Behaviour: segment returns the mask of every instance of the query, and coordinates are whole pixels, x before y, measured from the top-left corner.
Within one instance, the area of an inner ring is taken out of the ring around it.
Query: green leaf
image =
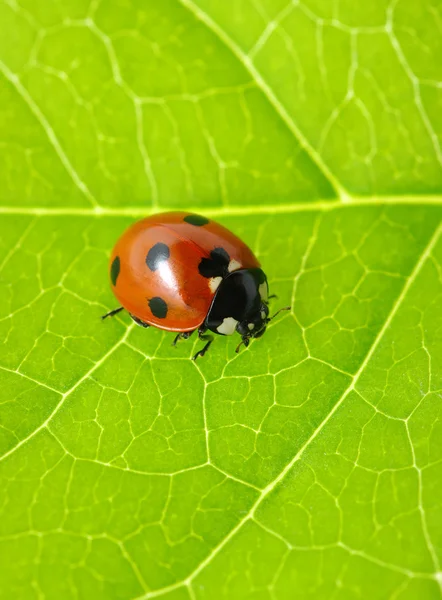
[[[433,0],[364,3],[272,0],[63,0],[0,0],[0,486],[0,598],[17,600],[266,599],[369,599],[430,600],[442,597],[442,150],[441,6]],[[136,327],[124,313],[103,322],[98,317],[115,306],[108,279],[108,259],[115,240],[133,220],[157,210],[196,210],[219,220],[252,246],[268,275],[276,308],[290,303],[292,310],[273,321],[264,337],[235,355],[236,339],[219,338],[202,361],[188,360],[200,345],[196,339],[171,348],[172,334]]]

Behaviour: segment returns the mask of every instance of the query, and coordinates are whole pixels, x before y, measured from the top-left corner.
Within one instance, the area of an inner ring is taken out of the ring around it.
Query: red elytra
[[[130,226],[117,241],[110,258],[110,269],[114,274],[112,289],[117,299],[129,313],[145,323],[163,329],[179,332],[191,331],[201,326],[206,318],[216,290],[212,278],[203,276],[198,269],[203,258],[210,260],[210,253],[216,248],[223,248],[229,256],[235,269],[259,267],[260,263],[245,243],[223,226],[204,217],[183,212],[167,212],[148,217]],[[152,311],[148,303],[154,298],[160,298],[167,305],[167,310]],[[157,256],[152,251],[156,246],[158,250]],[[167,260],[165,247],[170,251]],[[116,261],[120,264],[117,274]],[[147,259],[150,251],[152,260]]]

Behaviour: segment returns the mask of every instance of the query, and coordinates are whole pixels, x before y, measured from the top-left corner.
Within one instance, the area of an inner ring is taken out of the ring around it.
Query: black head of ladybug
[[[237,350],[241,344],[248,346],[250,339],[260,337],[264,334],[267,324],[270,320],[268,305],[268,288],[267,279],[263,271],[257,267],[250,269],[241,269],[233,272],[223,279],[217,290],[206,318],[205,327],[220,335],[231,335],[236,331],[241,335],[242,341]]]

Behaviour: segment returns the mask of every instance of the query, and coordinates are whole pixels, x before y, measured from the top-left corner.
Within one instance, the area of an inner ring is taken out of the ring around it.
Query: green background
[[[442,6],[435,0],[335,0],[0,0],[0,598],[9,600],[286,599],[366,599],[422,600],[442,598],[442,34]],[[116,305],[108,284],[108,258],[115,240],[133,220],[160,209],[196,210],[217,219],[240,235],[257,253],[280,305],[292,305],[249,350],[234,354],[238,339],[218,338],[206,357],[194,363],[188,359],[200,345],[191,340],[171,349],[172,334],[138,328],[124,314],[102,323],[99,316]]]

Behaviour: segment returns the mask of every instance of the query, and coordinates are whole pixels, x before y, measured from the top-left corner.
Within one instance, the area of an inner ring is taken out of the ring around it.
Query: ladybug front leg
[[[197,360],[195,359],[199,356],[204,356],[214,339],[212,335],[203,334],[206,329],[199,329],[198,332],[199,339],[200,339],[207,342],[206,343],[204,347],[195,354],[192,358],[192,360]]]

